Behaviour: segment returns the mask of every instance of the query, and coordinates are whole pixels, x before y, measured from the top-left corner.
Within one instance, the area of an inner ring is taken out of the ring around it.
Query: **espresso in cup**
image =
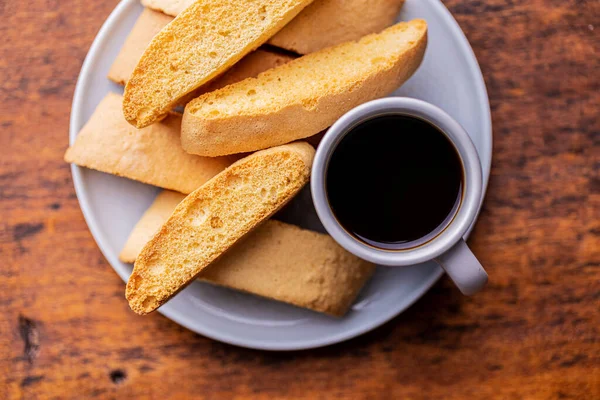
[[[460,206],[464,184],[463,164],[457,150],[447,136],[431,123],[417,117],[401,115],[385,115],[374,117],[355,126],[340,140],[333,151],[327,167],[325,186],[328,203],[339,224],[351,235],[367,245],[384,250],[405,250],[421,246],[438,236],[452,221]]]
[[[349,111],[333,124],[323,137],[316,152],[312,168],[311,192],[316,211],[327,232],[346,250],[364,259],[382,266],[396,267],[411,266],[431,261],[442,267],[463,294],[472,295],[484,287],[488,279],[488,275],[464,240],[476,218],[482,200],[483,188],[481,165],[476,148],[464,128],[448,114],[434,105],[417,99],[402,97],[388,97],[363,104]]]

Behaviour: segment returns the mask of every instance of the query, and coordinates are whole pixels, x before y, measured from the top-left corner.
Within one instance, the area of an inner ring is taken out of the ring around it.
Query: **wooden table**
[[[131,313],[123,296],[124,284],[101,255],[84,221],[74,193],[69,166],[61,160],[67,144],[70,107],[76,78],[93,38],[118,0],[91,1],[71,0],[0,1],[0,148],[0,308],[0,398],[182,398],[271,399],[275,398],[340,399],[491,399],[600,399],[600,128],[598,110],[600,103],[599,21],[600,3],[596,0],[450,0],[446,1],[472,44],[483,70],[490,96],[494,126],[494,159],[487,199],[470,244],[490,273],[490,287],[473,298],[462,297],[445,278],[405,313],[375,331],[345,343],[311,351],[284,353],[269,353],[238,348],[201,337],[156,314],[144,318]]]

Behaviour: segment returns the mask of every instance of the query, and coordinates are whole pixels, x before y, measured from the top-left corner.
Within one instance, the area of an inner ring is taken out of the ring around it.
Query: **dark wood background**
[[[77,75],[93,38],[117,1],[45,0],[0,0],[0,398],[126,398],[139,397],[255,399],[289,398],[390,399],[474,398],[535,399],[600,399],[600,128],[598,110],[600,103],[600,2],[596,0],[445,0],[466,33],[482,66],[491,100],[494,130],[494,160],[487,200],[470,244],[490,273],[490,287],[473,298],[462,297],[445,278],[403,315],[359,339],[321,349],[291,353],[270,353],[243,349],[215,342],[182,328],[158,314],[142,318],[131,313],[123,296],[124,284],[101,255],[84,221],[76,199],[68,165],[61,160],[67,144],[70,107]]]

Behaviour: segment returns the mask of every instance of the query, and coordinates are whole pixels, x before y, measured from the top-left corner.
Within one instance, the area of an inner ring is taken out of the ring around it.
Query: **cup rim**
[[[347,112],[328,129],[317,148],[312,167],[311,192],[314,205],[319,218],[327,231],[342,247],[359,257],[377,264],[392,266],[403,266],[417,264],[434,259],[453,247],[466,233],[477,215],[482,189],[482,171],[477,150],[464,128],[446,112],[434,105],[421,100],[403,97],[389,97],[368,102],[358,106]],[[357,125],[371,118],[392,114],[410,116],[420,118],[436,126],[453,144],[462,162],[464,178],[463,197],[459,208],[450,224],[434,238],[423,244],[409,249],[395,250],[379,249],[362,242],[349,233],[339,224],[328,203],[325,185],[327,167],[332,154],[343,137]]]

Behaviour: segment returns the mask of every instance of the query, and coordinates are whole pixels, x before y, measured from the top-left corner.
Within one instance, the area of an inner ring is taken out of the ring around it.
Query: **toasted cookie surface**
[[[268,43],[281,48],[301,54],[306,54],[347,41],[355,40],[367,34],[378,32],[390,25],[394,22],[405,0],[315,0],[269,40]],[[145,6],[165,13],[172,16],[176,16],[195,1],[193,0],[141,0]]]
[[[238,161],[185,198],[175,209],[171,216],[143,249],[137,259],[127,285],[126,296],[132,309],[139,314],[145,314],[155,310],[198,276],[200,272],[246,235],[283,206],[308,182],[314,150],[308,143],[298,142],[257,152]]]
[[[427,26],[424,20],[416,20],[397,24],[378,34],[369,35],[356,42],[351,42],[312,53],[260,74],[257,78],[249,78],[221,89],[203,95],[187,104],[183,117],[181,138],[184,149],[190,153],[206,156],[216,156],[256,150],[286,143],[313,135],[328,127],[347,111],[362,103],[386,95],[395,90],[415,72],[423,58],[427,41]]]
[[[234,1],[220,0],[196,0],[158,33],[149,44],[133,72],[125,88],[123,112],[127,121],[139,128],[147,126],[161,119],[187,95],[224,72],[247,54],[265,42],[313,0],[238,0]]]
[[[273,220],[268,220],[263,224],[234,246],[219,259],[200,272],[198,279],[217,285],[243,291],[263,297],[338,316],[346,313],[362,287],[370,277],[375,268],[372,264],[362,260],[343,249],[328,235],[302,229],[296,226]],[[162,191],[144,214],[131,233],[120,255],[121,261],[133,263],[144,246],[156,233],[185,196],[171,191]]]

